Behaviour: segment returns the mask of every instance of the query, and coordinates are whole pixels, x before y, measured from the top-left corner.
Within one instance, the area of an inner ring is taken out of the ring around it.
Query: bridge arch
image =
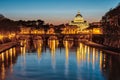
[[[73,41],[74,39],[74,37],[67,35],[65,37],[64,35],[63,41]]]
[[[48,45],[52,54],[54,54],[56,50],[56,48],[57,48],[59,44],[59,40],[58,40],[57,36],[50,36],[47,41],[48,43]]]
[[[18,40],[25,40],[30,38],[30,35],[17,35]]]
[[[43,37],[39,35],[36,36],[36,35],[32,37],[34,40],[43,40]]]
[[[72,41],[63,41],[63,44],[65,48],[71,48],[74,44],[74,42]]]
[[[58,37],[56,36],[51,36],[47,39],[50,40],[58,40]]]

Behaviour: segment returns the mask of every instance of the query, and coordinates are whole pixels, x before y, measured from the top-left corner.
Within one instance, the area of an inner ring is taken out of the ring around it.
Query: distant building
[[[45,33],[44,29],[40,28],[42,29],[37,29],[33,28],[35,29],[31,29],[31,34],[45,34]]]
[[[103,34],[102,29],[101,22],[93,22],[89,24],[90,26],[85,30],[88,30],[90,33],[95,34]]]
[[[78,27],[76,26],[72,26],[68,25],[70,26],[65,26],[65,29],[64,27],[61,33],[64,34],[78,34]]]
[[[22,27],[24,26],[20,27],[20,34],[30,34],[31,30],[31,28],[29,27]]]
[[[51,24],[50,23],[49,28],[46,33],[47,34],[55,34],[55,28],[53,24]]]
[[[51,28],[47,30],[46,34],[55,34],[55,32],[54,28]]]
[[[38,29],[29,27],[22,27],[24,26],[20,27],[20,34],[45,34],[45,33],[44,29],[40,28],[42,29]]]
[[[78,12],[73,21],[70,22],[69,25],[76,26],[80,29],[78,30],[81,31],[85,29],[90,25],[85,21],[80,13],[81,12]]]

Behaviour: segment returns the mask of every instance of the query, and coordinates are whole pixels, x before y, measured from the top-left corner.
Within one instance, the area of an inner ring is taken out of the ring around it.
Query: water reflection
[[[55,53],[56,48],[58,47],[59,41],[57,40],[48,40],[48,45],[51,51],[51,54],[54,55]]]
[[[39,59],[41,58],[42,54],[42,49],[43,41],[41,40],[34,40],[34,46],[37,52],[37,55]]]
[[[66,40],[61,43],[56,39],[51,39],[47,41],[47,43],[40,39],[41,40],[32,40],[34,41],[26,40],[21,40],[21,45],[23,45],[24,46],[20,47],[20,51],[15,49],[15,47],[8,50],[0,54],[0,80],[12,80],[15,76],[15,79],[20,80],[26,80],[30,79],[34,80],[38,80],[42,79],[46,80],[50,79],[51,80],[56,79],[54,80],[59,79],[64,80],[62,79],[75,80],[87,80],[92,79],[97,80],[95,79],[104,80],[119,80],[120,78],[119,76],[120,72],[120,60],[119,56],[111,55],[100,50],[83,44],[80,42],[76,42],[69,40],[68,41]],[[44,51],[44,45],[49,45],[46,47],[46,51]],[[64,46],[59,47],[59,44],[63,44]],[[17,55],[20,53],[22,55]],[[78,45],[73,45],[76,44]],[[61,52],[60,50],[61,48]]]
[[[68,71],[69,67],[69,52],[71,48],[72,48],[74,43],[72,43],[74,42],[70,40],[67,40],[63,41],[63,44],[65,48],[65,75],[68,75],[69,69]]]
[[[51,53],[52,63],[52,67],[55,71],[56,62],[55,59],[56,61],[55,57],[56,53],[55,55],[56,51],[57,46],[58,48],[59,41],[55,39],[51,40],[50,38],[48,41],[48,45],[50,49]]]
[[[16,47],[12,48],[0,54],[0,80],[6,80],[7,73],[12,74],[13,72],[13,68],[15,61],[16,63],[17,56],[16,52],[16,48],[14,48]],[[9,71],[8,69],[9,67]]]
[[[69,48],[71,47],[73,46],[71,46],[69,41],[65,41],[63,42],[65,49],[65,59],[66,57],[65,62],[65,75],[68,75],[68,68],[69,60],[68,62],[69,58]]]

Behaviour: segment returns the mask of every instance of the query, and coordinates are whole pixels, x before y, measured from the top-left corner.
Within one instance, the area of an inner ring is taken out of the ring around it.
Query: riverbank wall
[[[92,41],[85,40],[81,41],[83,43],[89,46],[101,49],[103,51],[108,53],[120,55],[120,41],[119,43],[120,39],[119,40],[117,36],[117,38],[110,37],[106,37],[102,35],[95,35],[92,37]],[[115,36],[114,35],[114,37],[115,37]]]
[[[0,54],[5,51],[9,49],[18,45],[19,44],[16,40],[16,42],[11,42],[5,43],[0,45]]]
[[[93,42],[106,46],[113,48],[120,49],[120,36],[118,35],[93,35],[92,38],[92,42]]]

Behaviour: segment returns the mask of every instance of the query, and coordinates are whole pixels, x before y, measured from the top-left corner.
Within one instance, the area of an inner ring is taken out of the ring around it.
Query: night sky
[[[65,23],[69,22],[74,19],[74,17],[77,13],[79,10],[82,15],[88,22],[99,21],[104,14],[112,8],[116,7],[120,1],[118,0],[0,0],[0,14],[2,14],[8,18],[15,20],[21,20],[19,19],[26,20],[34,20],[41,19],[45,21],[47,23],[58,24]]]

